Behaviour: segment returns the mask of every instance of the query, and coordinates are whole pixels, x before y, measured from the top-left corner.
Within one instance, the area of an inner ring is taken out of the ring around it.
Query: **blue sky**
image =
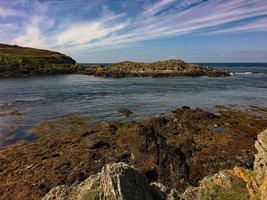
[[[180,58],[190,62],[267,62],[267,0],[0,0],[0,42],[54,50],[62,52],[71,56],[79,62],[116,62],[124,60],[151,61],[162,59],[169,59]]]

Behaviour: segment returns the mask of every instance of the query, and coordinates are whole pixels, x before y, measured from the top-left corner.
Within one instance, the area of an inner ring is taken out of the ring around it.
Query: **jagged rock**
[[[154,191],[155,194],[158,194],[158,198],[156,195],[157,198],[156,199],[173,200],[181,199],[180,198],[180,196],[179,196],[177,191],[173,189],[171,189],[167,187],[160,183],[154,182],[150,184],[153,187]]]
[[[102,168],[101,173],[99,173],[90,177],[83,182],[79,184],[74,184],[70,186],[62,185],[54,188],[47,194],[45,196],[42,200],[85,200],[83,199],[91,200],[95,200],[99,199],[106,200],[168,200],[174,200],[178,199],[177,192],[166,187],[160,184],[154,183],[150,185],[146,177],[142,174],[137,171],[132,167],[124,163],[115,163],[111,164],[108,164]]]
[[[257,140],[255,144],[255,146],[258,151],[258,152],[255,156],[254,169],[256,173],[257,171],[257,182],[258,182],[262,183],[259,189],[262,195],[262,199],[267,199],[267,129],[266,129],[258,135]]]
[[[255,146],[258,152],[255,156],[254,168],[255,170],[259,170],[267,173],[267,128],[266,130],[262,132],[258,135],[257,140],[255,143]]]

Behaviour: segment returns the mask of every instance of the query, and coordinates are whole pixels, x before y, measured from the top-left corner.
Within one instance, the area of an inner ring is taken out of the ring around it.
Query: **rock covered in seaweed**
[[[74,184],[70,186],[63,185],[55,187],[47,194],[45,196],[42,200],[82,200],[86,199],[91,200],[95,200],[99,199],[106,200],[171,200],[179,199],[176,191],[156,183],[150,184],[145,176],[139,172],[134,168],[124,163],[111,163],[113,164],[108,164],[102,168],[101,173],[96,174],[91,176],[80,184]]]
[[[267,165],[266,167],[267,159],[267,129],[260,133],[256,142],[255,141],[255,146],[258,151],[259,152],[255,155],[254,170],[250,169],[246,169],[242,167],[236,167],[231,170],[224,170],[219,172],[212,176],[203,178],[200,182],[199,187],[188,187],[182,196],[182,200],[197,200],[208,199],[221,200],[226,199],[247,200],[251,199],[258,200],[267,200]]]
[[[106,66],[98,66],[86,67],[87,74],[89,74],[101,77],[111,77],[115,78],[130,77],[139,77],[137,76],[143,77],[147,76],[156,77],[160,77],[183,76],[190,76],[194,77],[200,76],[221,77],[230,76],[231,72],[224,70],[218,70],[212,69],[205,67],[201,67],[195,64],[188,64],[181,60],[167,60],[163,61],[159,61],[152,63],[146,63],[126,61],[114,64],[110,66],[104,67]]]
[[[36,200],[40,199],[53,188],[60,185],[71,185],[76,182],[80,182],[97,173],[108,163],[124,162],[135,167],[140,172],[145,175],[150,182],[156,182],[182,193],[188,185],[197,186],[199,181],[204,177],[217,173],[221,170],[232,168],[236,166],[253,168],[255,150],[254,145],[257,133],[266,127],[267,122],[266,115],[258,116],[251,113],[225,107],[220,109],[218,114],[210,113],[200,109],[191,109],[187,106],[175,110],[172,115],[161,115],[137,121],[105,121],[99,124],[95,124],[95,119],[70,116],[55,121],[43,122],[30,131],[38,135],[37,139],[30,143],[21,142],[4,148],[0,150],[0,196],[4,199],[19,199]]]

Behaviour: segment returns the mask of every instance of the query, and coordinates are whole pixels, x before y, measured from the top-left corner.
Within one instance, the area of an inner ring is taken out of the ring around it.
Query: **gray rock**
[[[258,135],[257,140],[255,143],[255,146],[258,152],[255,156],[254,168],[255,170],[259,170],[266,173],[267,171],[267,129],[266,129]]]
[[[46,194],[43,200],[110,200],[174,200],[179,199],[176,191],[168,188],[158,183],[149,184],[147,178],[132,167],[124,163],[114,163],[106,165],[102,168],[101,173],[91,176],[80,184],[74,184],[70,186],[63,185],[53,188],[50,192]]]
[[[255,146],[258,151],[258,152],[255,156],[254,166],[254,170],[257,174],[256,178],[258,183],[261,183],[260,189],[261,193],[261,199],[267,199],[267,129],[266,129],[258,135],[257,140],[255,143]]]

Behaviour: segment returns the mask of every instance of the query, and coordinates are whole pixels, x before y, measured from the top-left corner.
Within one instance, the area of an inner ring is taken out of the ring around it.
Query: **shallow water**
[[[13,117],[8,115],[0,115],[0,134],[13,135],[12,141],[1,141],[0,145],[13,143],[21,139],[29,139],[27,134],[25,134],[25,130],[33,126],[40,121],[58,118],[70,114],[75,114],[85,116],[93,116],[102,119],[125,119],[125,117],[119,114],[117,110],[123,107],[127,107],[135,113],[130,119],[138,119],[162,113],[168,113],[177,107],[187,105],[193,107],[200,107],[209,110],[213,110],[214,106],[220,104],[226,105],[233,104],[240,106],[247,106],[252,105],[267,106],[267,64],[211,64],[213,68],[229,69],[237,73],[233,76],[224,78],[194,77],[148,78],[131,78],[113,79],[97,78],[92,76],[80,75],[70,75],[48,76],[0,79],[0,113],[11,110],[22,114],[21,116],[26,121],[17,130],[8,131],[7,117]]]

